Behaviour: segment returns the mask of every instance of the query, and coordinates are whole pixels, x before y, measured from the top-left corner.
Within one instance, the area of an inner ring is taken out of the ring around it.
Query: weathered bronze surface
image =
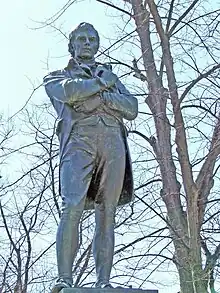
[[[110,287],[109,281],[113,258],[114,248],[114,221],[116,206],[130,202],[133,196],[133,185],[131,164],[127,142],[126,130],[123,123],[123,119],[132,120],[136,118],[138,111],[137,99],[133,97],[112,71],[109,65],[96,63],[94,58],[99,46],[99,37],[97,32],[91,24],[82,23],[70,34],[69,51],[72,56],[66,68],[51,73],[44,78],[45,89],[57,113],[59,120],[57,127],[57,133],[60,144],[60,187],[63,207],[56,241],[58,272],[58,280],[52,292],[58,292],[63,288],[72,287],[72,265],[78,249],[78,227],[81,215],[84,209],[95,209],[96,228],[93,243],[93,253],[95,260],[97,279],[96,288]]]

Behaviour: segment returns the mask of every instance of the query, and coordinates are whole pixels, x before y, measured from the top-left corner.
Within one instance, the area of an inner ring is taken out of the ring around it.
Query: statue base
[[[140,289],[126,288],[89,288],[83,287],[85,288],[68,288],[62,289],[60,293],[159,293],[158,290],[150,290],[144,289],[145,290]]]

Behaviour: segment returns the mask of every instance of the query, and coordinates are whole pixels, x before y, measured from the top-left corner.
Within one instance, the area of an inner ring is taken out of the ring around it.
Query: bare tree
[[[40,120],[40,114],[47,106],[41,107],[34,107],[34,111],[30,114],[30,110],[24,110],[17,119],[18,124],[22,124],[21,130],[17,128],[17,135],[14,134],[13,140],[4,147],[4,153],[2,154],[5,164],[8,164],[12,174],[7,180],[5,179],[1,187],[0,216],[1,214],[1,248],[0,252],[1,258],[1,280],[0,292],[26,293],[31,291],[39,281],[37,288],[45,292],[42,287],[45,279],[50,280],[52,279],[51,267],[52,263],[47,264],[45,260],[49,252],[55,241],[46,240],[44,235],[50,235],[56,226],[56,221],[60,212],[58,205],[58,194],[55,189],[57,184],[57,163],[54,159],[58,153],[57,145],[53,138],[55,134],[53,123],[44,120]],[[48,224],[53,218],[53,226]],[[14,165],[10,162],[16,162]]]
[[[162,186],[160,194],[166,206],[168,220],[167,222],[174,245],[174,261],[179,273],[181,293],[192,292],[207,292],[209,282],[213,291],[213,271],[219,257],[220,245],[208,248],[210,237],[205,236],[205,212],[208,208],[209,199],[214,183],[214,177],[217,172],[215,168],[220,152],[220,120],[218,100],[215,94],[219,89],[219,71],[220,65],[216,57],[219,53],[217,46],[219,35],[218,27],[219,21],[219,11],[211,10],[199,0],[191,1],[186,4],[173,1],[169,2],[148,0],[144,2],[140,0],[125,1],[130,3],[132,8],[132,15],[140,41],[144,71],[147,80],[148,94],[145,101],[153,116],[155,131],[155,135],[146,139],[152,148],[159,166],[162,182]],[[204,140],[196,150],[194,155],[191,155],[189,147],[193,148],[192,144],[196,141],[191,137],[198,134]],[[184,71],[188,71],[190,75],[189,79],[185,81]],[[202,63],[198,57],[205,55],[205,59]],[[186,70],[179,72],[180,66],[184,66]],[[153,42],[154,38],[159,39],[155,46]],[[201,146],[206,147],[201,151]],[[159,57],[160,62],[155,61]],[[191,121],[187,120],[190,115]],[[184,110],[188,108],[188,113]],[[155,37],[150,36],[154,33]]]

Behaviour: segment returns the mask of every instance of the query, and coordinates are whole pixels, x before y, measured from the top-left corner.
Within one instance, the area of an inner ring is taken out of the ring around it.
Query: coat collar
[[[72,58],[71,58],[68,63],[67,67],[64,69],[70,72],[79,73],[87,75],[89,77],[93,76],[92,70],[91,70],[90,66],[87,66],[89,65],[83,63],[79,63],[76,59]],[[99,64],[95,63],[94,64],[93,66],[97,66]]]

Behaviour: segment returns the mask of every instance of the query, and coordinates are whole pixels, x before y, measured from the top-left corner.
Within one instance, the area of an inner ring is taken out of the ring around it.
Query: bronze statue
[[[129,92],[112,71],[109,65],[97,63],[94,58],[99,48],[99,35],[92,25],[87,23],[81,23],[76,29],[71,32],[69,42],[69,51],[72,56],[66,68],[51,73],[44,78],[45,89],[57,113],[59,120],[57,127],[57,133],[60,144],[60,188],[62,199],[62,214],[57,233],[56,243],[58,270],[58,279],[52,291],[56,293],[72,286],[72,267],[78,248],[78,227],[81,215],[84,209],[95,209],[96,228],[93,243],[93,251],[97,276],[96,287],[101,288],[112,287],[109,281],[112,266],[114,250],[114,222],[116,206],[131,202],[133,195],[133,185],[131,164],[123,119],[132,120],[136,118],[138,111],[137,99]]]

